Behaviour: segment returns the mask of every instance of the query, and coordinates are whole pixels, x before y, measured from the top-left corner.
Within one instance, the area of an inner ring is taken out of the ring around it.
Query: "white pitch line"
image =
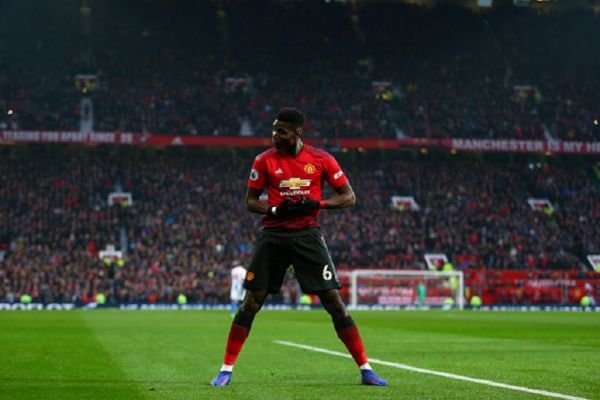
[[[541,390],[501,383],[483,379],[473,378],[461,375],[437,371],[415,367],[409,365],[381,360],[377,359],[369,358],[369,363],[374,364],[378,364],[405,370],[459,380],[486,385],[496,387],[535,394],[568,400],[589,400],[585,398],[568,395]],[[275,340],[274,343],[298,348],[348,358],[352,357],[348,354],[311,346],[304,345],[287,341]]]

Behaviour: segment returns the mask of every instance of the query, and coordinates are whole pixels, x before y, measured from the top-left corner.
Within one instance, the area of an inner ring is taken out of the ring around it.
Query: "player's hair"
[[[299,109],[290,107],[280,109],[276,119],[282,122],[288,123],[300,128],[303,127],[305,119],[304,115]]]

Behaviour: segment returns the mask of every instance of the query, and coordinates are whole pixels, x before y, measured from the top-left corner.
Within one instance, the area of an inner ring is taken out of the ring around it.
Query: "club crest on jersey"
[[[298,177],[294,177],[286,180],[282,180],[279,185],[280,188],[285,188],[295,190],[301,189],[302,187],[306,187],[310,186],[312,180],[308,179],[302,179]]]
[[[252,272],[247,272],[246,276],[246,280],[248,281],[252,281],[254,278],[254,273]]]
[[[315,172],[316,168],[313,164],[309,163],[304,166],[304,171],[308,174],[313,174]]]

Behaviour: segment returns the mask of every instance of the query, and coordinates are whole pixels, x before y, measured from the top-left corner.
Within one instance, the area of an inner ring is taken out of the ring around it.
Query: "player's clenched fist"
[[[316,210],[320,208],[320,202],[316,200],[308,198],[304,197],[306,198],[302,198],[298,201],[290,205],[290,210],[296,212],[311,211]]]
[[[291,200],[287,199],[283,200],[278,206],[274,207],[270,207],[267,212],[268,215],[278,216],[279,217],[284,217],[294,213],[290,211],[293,204],[294,204]]]
[[[268,209],[268,214],[280,217],[284,217],[289,216],[300,214],[307,211],[311,211],[316,210],[320,208],[320,202],[316,200],[308,198],[302,198],[295,202],[287,198],[276,207],[272,207]]]

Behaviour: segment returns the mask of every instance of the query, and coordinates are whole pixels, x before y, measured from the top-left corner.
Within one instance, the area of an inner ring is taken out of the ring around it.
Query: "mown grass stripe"
[[[371,358],[369,358],[369,362],[373,364],[378,364],[419,373],[427,374],[474,383],[495,387],[540,395],[548,397],[558,398],[568,400],[588,400],[584,398],[542,390],[506,384],[489,380],[467,377],[467,376],[444,372],[415,367],[409,365],[387,361]],[[352,358],[349,354],[301,344],[287,341],[275,340],[275,343],[287,346],[294,347],[321,353],[347,358]]]

